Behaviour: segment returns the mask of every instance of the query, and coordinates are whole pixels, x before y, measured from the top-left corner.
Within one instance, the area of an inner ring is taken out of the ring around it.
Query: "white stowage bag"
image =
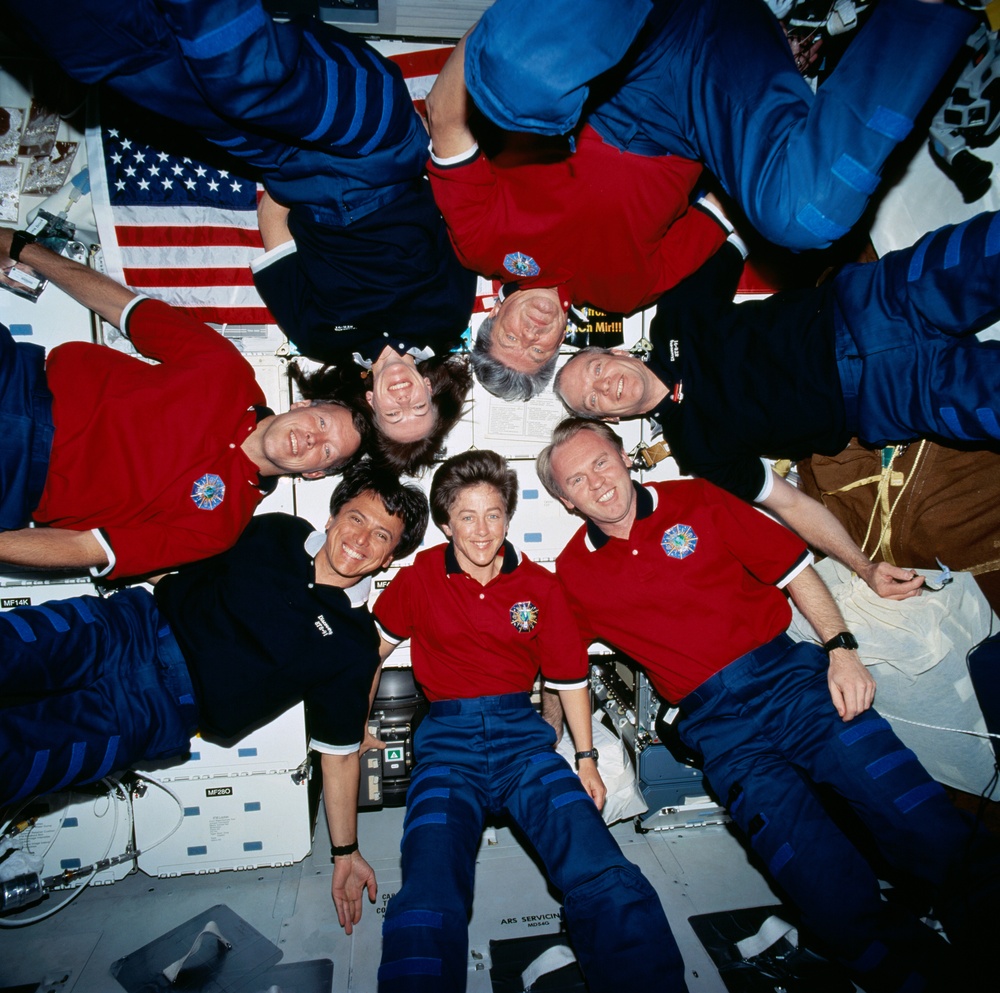
[[[601,814],[608,825],[646,812],[648,807],[638,788],[634,768],[625,750],[623,742],[594,715],[592,721],[594,746],[599,752],[599,771],[607,790],[607,797]],[[576,750],[568,732],[565,728],[556,750],[575,769],[574,754]]]
[[[989,786],[994,770],[994,754],[966,664],[967,652],[1000,626],[970,573],[954,573],[954,582],[938,591],[901,601],[880,599],[865,583],[840,564],[828,558],[816,566],[843,613],[848,629],[858,638],[860,656],[878,682],[874,707],[888,719],[899,738],[913,750],[934,779],[971,794],[980,794]],[[817,641],[814,630],[794,607],[789,636],[800,641]],[[977,732],[983,737],[918,727],[899,719]],[[938,574],[919,569],[933,582]],[[1000,789],[994,786],[991,796],[1000,799]]]

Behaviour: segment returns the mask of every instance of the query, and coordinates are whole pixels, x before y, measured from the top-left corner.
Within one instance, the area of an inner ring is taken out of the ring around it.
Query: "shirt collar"
[[[372,582],[371,575],[364,577],[352,586],[346,588],[336,587],[329,588],[340,588],[347,595],[352,608],[362,607],[366,604],[370,594]],[[314,560],[326,543],[326,531],[314,530],[305,539],[303,547],[310,560]]]
[[[652,487],[644,486],[633,480],[632,485],[636,494],[636,520],[642,520],[649,517],[656,508],[658,500],[658,494]],[[586,537],[585,544],[592,551],[598,551],[611,539],[589,518],[586,523]]]
[[[500,570],[501,574],[508,574],[514,571],[520,563],[521,554],[509,541],[505,540],[503,546],[503,562]],[[460,574],[464,572],[459,564],[455,554],[453,542],[449,541],[445,549],[445,566],[446,574]]]

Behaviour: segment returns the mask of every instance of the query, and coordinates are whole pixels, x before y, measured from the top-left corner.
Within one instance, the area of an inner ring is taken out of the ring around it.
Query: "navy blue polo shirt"
[[[313,207],[293,205],[288,222],[294,240],[259,257],[252,265],[255,286],[283,331],[304,356],[328,363],[350,362],[354,351],[373,361],[388,343],[402,353],[413,347],[430,348],[442,355],[457,346],[469,322],[475,299],[476,276],[458,262],[426,179],[414,179],[405,192],[387,206],[343,227],[318,220]]]
[[[733,301],[743,263],[741,252],[728,243],[698,271],[661,297],[649,331],[653,347],[648,366],[671,390],[651,415],[659,424],[681,472],[705,478],[749,502],[758,499],[768,478],[761,457],[799,459],[815,453],[833,454],[842,450],[850,439],[835,353],[833,280],[817,288],[781,291],[768,298],[737,303]]]
[[[326,752],[350,750],[361,741],[367,717],[369,692],[378,663],[379,638],[366,604],[369,579],[347,590],[315,583],[313,558],[303,545],[314,529],[307,521],[284,514],[255,515],[234,547],[222,554],[192,565],[163,579],[156,587],[157,604],[169,623],[187,662],[199,705],[201,730],[230,738],[304,700],[311,746]]]

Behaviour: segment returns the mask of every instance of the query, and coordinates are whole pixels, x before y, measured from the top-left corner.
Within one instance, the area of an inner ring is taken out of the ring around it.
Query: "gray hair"
[[[508,367],[491,354],[492,332],[497,317],[488,317],[480,324],[471,354],[471,360],[477,379],[488,392],[506,401],[528,400],[542,392],[552,378],[558,359],[558,351],[547,363],[531,373],[522,373]]]

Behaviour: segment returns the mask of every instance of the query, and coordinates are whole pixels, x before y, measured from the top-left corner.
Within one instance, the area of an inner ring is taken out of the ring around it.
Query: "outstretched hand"
[[[374,871],[358,851],[349,856],[339,857],[334,860],[334,869],[332,885],[332,896],[337,912],[339,922],[348,936],[352,933],[353,926],[361,920],[363,905],[362,895],[367,890],[369,902],[374,903],[377,895],[377,882]]]

